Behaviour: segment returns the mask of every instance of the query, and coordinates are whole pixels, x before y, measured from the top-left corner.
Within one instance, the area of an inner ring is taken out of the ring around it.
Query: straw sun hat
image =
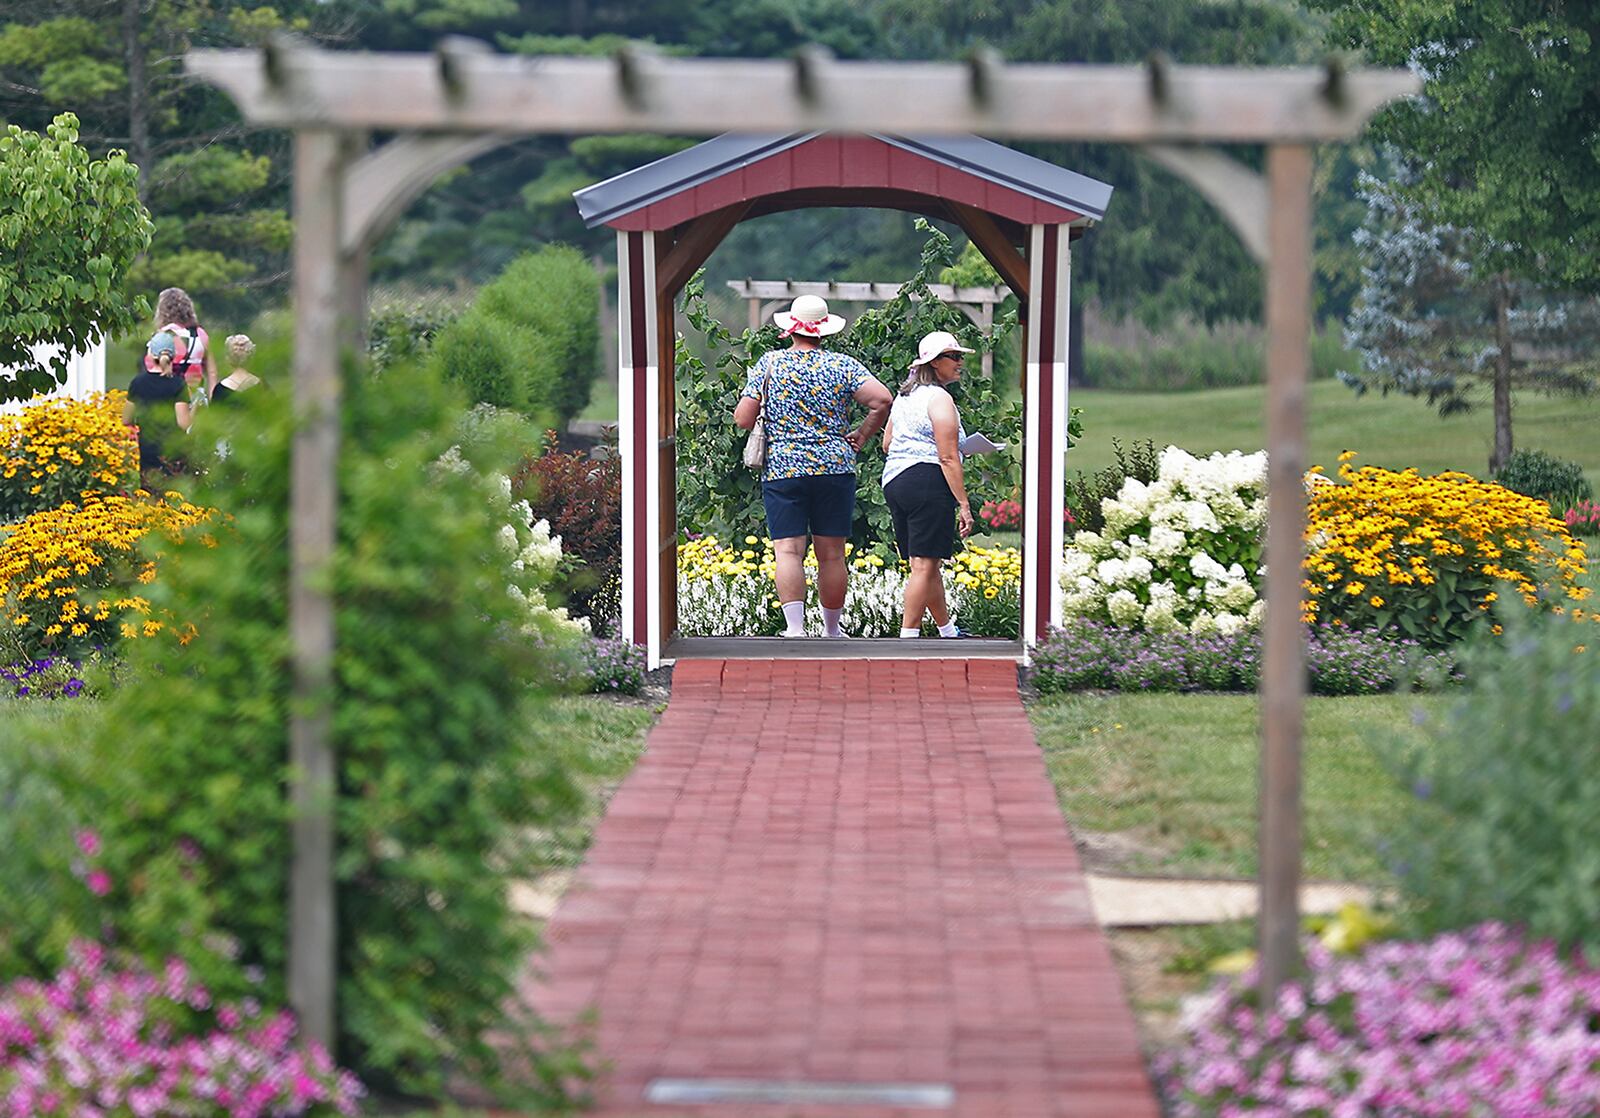
[[[838,333],[845,328],[846,321],[842,316],[830,314],[825,299],[815,295],[801,295],[794,299],[789,310],[776,312],[773,316],[774,321],[782,330],[784,335],[799,334],[811,337],[823,337]]]

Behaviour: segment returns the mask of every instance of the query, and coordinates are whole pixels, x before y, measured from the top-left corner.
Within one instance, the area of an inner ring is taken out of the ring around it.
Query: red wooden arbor
[[[1110,186],[979,138],[967,136],[915,138],[814,132],[788,135],[725,135],[581,191],[574,196],[588,225],[609,225],[618,236],[619,432],[623,465],[623,626],[625,637],[647,648],[650,666],[657,667],[676,628],[676,492],[674,367],[675,295],[739,221],[806,207],[879,207],[905,210],[957,222],[1018,297],[1024,311],[1025,384],[1023,578],[1022,641],[1031,645],[1059,620],[1066,409],[1070,243],[1104,214]]]

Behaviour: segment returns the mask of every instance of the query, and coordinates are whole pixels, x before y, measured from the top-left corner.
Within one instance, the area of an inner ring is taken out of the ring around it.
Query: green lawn
[[[1256,869],[1257,698],[1252,695],[1073,695],[1042,698],[1029,712],[1065,814],[1077,831],[1108,835],[1119,853],[1120,869],[1171,875],[1254,876]],[[1373,748],[1377,741],[1410,728],[1412,709],[1440,704],[1441,698],[1398,695],[1349,698],[1309,698],[1304,743],[1305,873],[1315,879],[1367,881],[1381,877],[1383,868],[1376,844],[1381,821],[1405,810],[1408,798],[1391,784]]]
[[[1338,453],[1347,448],[1359,451],[1358,463],[1399,468],[1412,465],[1429,474],[1450,468],[1484,476],[1492,437],[1492,420],[1487,408],[1443,420],[1420,399],[1371,392],[1361,397],[1334,380],[1311,383],[1308,394],[1309,464],[1321,464],[1332,473]],[[1068,470],[1093,471],[1111,463],[1113,436],[1125,443],[1148,437],[1159,447],[1174,443],[1196,453],[1238,449],[1252,452],[1265,446],[1264,388],[1256,386],[1180,393],[1125,393],[1074,388],[1069,396],[1071,405],[1082,408],[1086,436],[1068,455]],[[1581,463],[1593,484],[1600,490],[1600,397],[1551,398],[1526,393],[1516,400],[1514,435],[1518,448],[1539,449]]]

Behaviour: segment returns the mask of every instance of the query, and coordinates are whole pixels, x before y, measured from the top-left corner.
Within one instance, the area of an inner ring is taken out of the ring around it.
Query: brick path
[[[535,1006],[557,1023],[594,1008],[597,1053],[610,1064],[598,1090],[601,1115],[828,1115],[1096,1116],[1134,1118],[1157,1115],[1132,1021],[1105,941],[1093,918],[1081,869],[1017,693],[1014,663],[990,661],[679,661],[670,702],[642,760],[613,798],[583,868],[549,924],[545,982],[530,989]],[[720,1103],[689,1107],[646,1101],[647,1087],[658,1078],[943,1085],[954,1090],[946,1109],[861,1105]]]

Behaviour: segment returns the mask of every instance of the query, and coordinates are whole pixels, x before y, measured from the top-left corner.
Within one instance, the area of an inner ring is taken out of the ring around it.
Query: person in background
[[[255,344],[247,335],[238,334],[227,337],[225,347],[234,369],[212,388],[210,399],[215,403],[260,384],[260,378],[248,371],[245,366],[255,352]]]
[[[825,637],[844,637],[839,624],[847,590],[846,541],[851,533],[856,493],[855,456],[883,424],[892,402],[890,391],[853,357],[823,349],[820,340],[844,329],[845,319],[829,312],[825,300],[805,294],[773,317],[791,345],[765,353],[748,372],[747,382],[733,415],[737,426],[750,430],[764,410],[768,449],[761,490],[775,555],[778,598],[785,620],[784,637],[804,636],[805,564],[809,534],[818,563],[817,584]],[[867,407],[868,414],[856,429],[849,428],[851,402]]]
[[[177,339],[171,331],[159,330],[147,342],[147,351],[140,370],[129,384],[123,422],[137,431],[141,476],[146,489],[158,488],[161,476],[182,473],[184,466],[180,450],[184,434],[192,424],[193,416],[187,394],[185,378],[179,374],[175,362]]]
[[[950,616],[942,582],[942,561],[952,556],[956,531],[963,539],[972,533],[973,519],[964,483],[960,441],[964,435],[958,411],[946,387],[960,378],[968,348],[961,346],[951,333],[936,330],[920,339],[918,355],[895,400],[882,439],[886,456],[882,482],[893,521],[898,551],[912,569],[906,588],[900,637],[919,637],[924,614],[930,614],[942,638],[964,636]]]
[[[210,349],[208,333],[199,324],[192,300],[182,288],[170,287],[161,291],[158,297],[155,317],[157,330],[171,333],[174,339],[173,365],[185,382],[198,389],[203,384],[201,394],[207,397],[218,381],[216,361]],[[147,354],[144,367],[148,373],[156,371],[151,357]]]

